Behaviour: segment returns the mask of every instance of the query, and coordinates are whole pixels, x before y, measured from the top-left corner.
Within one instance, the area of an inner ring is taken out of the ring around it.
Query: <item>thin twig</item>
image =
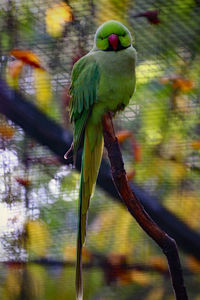
[[[120,149],[118,141],[115,135],[111,114],[109,113],[104,116],[103,121],[103,130],[104,140],[105,146],[108,152],[108,156],[110,161],[113,179],[119,194],[124,202],[129,211],[143,229],[158,245],[163,251],[168,261],[169,269],[176,299],[177,300],[188,300],[186,289],[184,283],[180,261],[177,246],[175,240],[168,236],[165,232],[161,230],[158,226],[150,217],[144,209],[140,202],[130,188],[128,182]]]

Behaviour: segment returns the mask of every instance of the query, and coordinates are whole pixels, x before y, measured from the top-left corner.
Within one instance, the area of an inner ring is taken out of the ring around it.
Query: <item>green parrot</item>
[[[104,145],[102,127],[102,118],[105,113],[110,112],[116,113],[117,111],[122,110],[127,106],[135,90],[135,73],[136,51],[132,45],[132,38],[128,29],[118,21],[110,20],[101,25],[97,30],[94,41],[94,47],[90,52],[75,63],[72,72],[72,81],[70,89],[71,100],[70,101],[70,118],[74,125],[73,145],[64,157],[69,158],[73,151],[74,158],[82,143],[83,147],[79,199],[79,216],[77,246],[76,279],[76,296],[78,300],[81,300],[83,296],[82,279],[82,249],[86,236],[86,230],[88,211],[90,200],[93,193],[100,165]]]

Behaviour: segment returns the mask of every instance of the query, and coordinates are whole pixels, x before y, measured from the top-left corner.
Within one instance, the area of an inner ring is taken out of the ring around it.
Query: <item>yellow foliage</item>
[[[5,283],[5,294],[9,297],[6,299],[14,299],[18,298],[19,294],[20,294],[21,286],[22,281],[21,274],[20,270],[14,268],[10,268],[8,273],[7,276]]]
[[[115,20],[120,21],[125,25],[129,27],[126,21],[126,13],[128,9],[128,6],[130,2],[130,0],[126,0],[122,1],[118,0],[98,0],[100,1],[96,1],[96,15],[97,25],[99,25],[109,20]]]
[[[8,123],[4,121],[3,124],[1,121],[0,126],[0,137],[6,140],[10,140],[13,136],[15,133],[15,129],[8,124]]]
[[[119,206],[118,208],[117,206],[118,216],[115,222],[116,222],[116,224],[113,231],[113,238],[114,238],[113,242],[115,245],[115,253],[119,254],[130,255],[133,250],[133,246],[130,245],[129,232],[130,227],[133,219],[130,213],[122,207]]]
[[[47,9],[46,14],[45,20],[46,24],[46,30],[51,36],[55,37],[59,37],[62,35],[65,23],[67,22],[71,22],[73,19],[73,17],[71,9],[66,3],[61,1],[60,3],[55,4],[51,7]]]
[[[51,80],[50,82],[49,74],[45,71],[41,69],[34,69],[35,88],[35,96],[37,101],[37,105],[42,111],[46,113],[51,105],[52,97]]]
[[[191,109],[189,105],[189,100],[187,96],[185,95],[181,95],[183,96],[179,96],[175,97],[176,109],[176,111],[183,113],[188,113],[192,110]]]
[[[177,191],[168,196],[165,200],[165,204],[169,210],[173,211],[176,214],[182,219],[191,227],[195,229],[199,226],[199,222],[200,208],[199,198],[194,192],[190,191]]]
[[[109,253],[112,253],[116,255],[130,255],[135,247],[135,243],[132,242],[131,238],[135,238],[135,234],[137,234],[137,229],[132,233],[130,239],[130,228],[133,223],[133,219],[129,212],[120,205],[115,205],[110,208],[106,210],[101,212],[98,216],[93,226],[95,231],[88,235],[88,239],[90,239],[91,243],[97,247],[99,251],[105,251],[109,248]]]
[[[65,248],[64,253],[64,257],[69,263],[69,261],[72,262],[76,261],[76,247],[73,246],[73,245],[69,245]],[[85,246],[82,250],[82,261],[83,263],[87,263],[90,262],[91,258],[91,254],[87,248]]]
[[[166,259],[160,256],[154,256],[150,258],[149,261],[150,265],[158,270],[162,272],[166,272],[168,269],[168,267]]]
[[[181,163],[175,161],[169,160],[158,159],[157,162],[157,172],[159,175],[159,177],[163,177],[163,180],[166,175],[172,180],[176,180],[176,182],[180,181],[181,179],[185,177],[187,172],[187,168]],[[154,167],[155,169],[155,166]]]
[[[118,275],[118,280],[122,285],[129,284],[131,282],[133,282],[143,286],[148,285],[151,281],[151,279],[149,275],[144,273],[144,272],[136,270],[130,270],[126,271],[122,271],[115,275]]]
[[[156,145],[160,143],[162,139],[162,134],[160,129],[156,128],[152,128],[154,127],[150,128],[146,128],[145,132],[146,134],[146,142],[151,145]]]
[[[13,89],[18,89],[19,85],[19,80],[18,76],[12,77],[10,73],[8,68],[7,67],[6,74],[6,81],[9,86]]]
[[[183,163],[171,160],[159,158],[155,156],[151,158],[151,162],[149,165],[149,161],[148,159],[145,163],[144,161],[144,166],[139,165],[138,168],[135,164],[136,171],[136,175],[135,178],[139,181],[143,181],[143,180],[153,176],[153,178],[157,177],[158,180],[164,180],[168,179],[168,181],[175,182],[179,183],[178,182],[182,180],[187,174],[187,168]]]
[[[112,227],[114,223],[115,225],[117,218],[117,211],[116,213],[115,209],[107,209],[107,210],[100,213],[94,225],[95,230],[94,231],[89,237],[88,235],[88,239],[90,238],[92,243],[99,249],[99,251],[105,250],[107,245],[109,244],[111,247],[110,246],[110,251],[112,251],[113,247],[110,242],[110,230],[107,229],[113,228]]]
[[[40,299],[44,297],[45,282],[47,278],[46,279],[46,274],[45,270],[42,266],[36,265],[35,264],[27,267],[26,272],[27,274],[26,278],[29,289],[29,294],[32,300],[33,299]],[[26,284],[26,280],[25,283],[23,284]]]
[[[157,287],[153,289],[152,289],[148,295],[146,299],[147,300],[162,300],[164,295],[164,288],[162,287]]]
[[[189,268],[192,272],[197,273],[199,274],[200,272],[200,261],[195,258],[192,256],[188,256],[187,258],[186,256],[186,261]]]
[[[136,270],[133,270],[131,273],[131,278],[133,282],[134,280],[134,282],[139,284],[143,286],[147,285],[151,282],[151,278],[149,274],[145,274],[144,272]]]
[[[64,250],[64,258],[68,261],[72,262],[76,261],[76,247],[72,245],[67,245]]]
[[[153,80],[163,75],[163,69],[161,64],[156,61],[148,60],[143,62],[136,67],[137,82],[138,86],[140,84],[145,84],[152,80]]]
[[[27,250],[36,255],[41,257],[46,255],[48,251],[51,241],[50,235],[47,228],[47,225],[43,222],[39,220],[28,220],[25,226],[27,235],[26,246],[27,244]]]
[[[161,156],[166,159],[170,159],[172,158],[179,162],[183,161],[185,153],[185,148],[183,145],[184,139],[183,141],[183,136],[178,132],[173,132],[175,133],[171,133],[169,138],[163,143],[160,150],[161,152]]]

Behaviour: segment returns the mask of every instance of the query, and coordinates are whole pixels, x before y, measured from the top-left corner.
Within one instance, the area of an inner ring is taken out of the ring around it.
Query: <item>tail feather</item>
[[[102,131],[95,133],[98,137],[97,141],[91,152],[91,149],[88,134],[88,129],[86,125],[83,153],[82,159],[81,176],[80,182],[79,203],[79,221],[78,228],[77,247],[77,251],[76,274],[76,294],[77,300],[82,300],[83,295],[82,278],[82,249],[85,241],[86,235],[86,231],[88,211],[90,199],[93,193],[95,186],[100,164],[103,151],[103,140]]]

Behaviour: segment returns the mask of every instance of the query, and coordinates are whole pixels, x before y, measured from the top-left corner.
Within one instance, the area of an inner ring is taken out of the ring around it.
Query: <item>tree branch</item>
[[[168,236],[165,232],[161,230],[158,226],[151,218],[144,209],[140,202],[134,193],[129,186],[119,145],[118,141],[115,135],[111,114],[109,113],[104,116],[103,121],[103,130],[104,140],[105,146],[108,152],[108,156],[110,161],[113,179],[117,189],[123,201],[131,214],[136,220],[143,229],[158,245],[163,251],[167,258],[173,286],[175,295],[177,300],[188,300],[186,289],[184,283],[180,261],[176,244],[175,240]]]

